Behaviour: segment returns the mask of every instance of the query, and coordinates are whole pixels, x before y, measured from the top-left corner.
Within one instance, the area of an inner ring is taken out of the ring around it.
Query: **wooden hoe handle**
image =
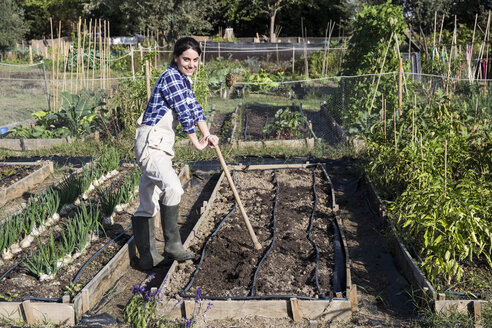
[[[242,204],[235,186],[229,171],[223,157],[220,149],[218,145],[215,148],[218,157],[225,174],[233,192],[235,199],[237,202],[244,220],[256,250],[260,250],[262,247],[257,238],[250,223],[249,219]]]

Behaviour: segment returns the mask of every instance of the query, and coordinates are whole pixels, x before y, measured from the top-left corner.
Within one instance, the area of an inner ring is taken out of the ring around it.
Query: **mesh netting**
[[[48,110],[48,84],[45,78],[44,69],[44,64],[40,63],[31,65],[9,65],[0,63],[0,100],[0,126],[20,121],[24,121],[31,118],[31,113],[41,110]]]

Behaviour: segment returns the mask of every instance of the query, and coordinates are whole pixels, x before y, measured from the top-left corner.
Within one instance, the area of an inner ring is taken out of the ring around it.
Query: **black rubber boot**
[[[168,206],[160,204],[161,220],[165,243],[165,251],[164,255],[172,258],[178,261],[183,261],[194,258],[194,254],[190,252],[185,251],[184,247],[183,247],[179,231],[177,224],[179,208],[179,204],[172,206]]]
[[[164,260],[164,256],[160,255],[156,248],[155,235],[154,221],[153,217],[138,217],[132,216],[132,221],[133,233],[136,245],[140,256],[139,261],[139,267],[144,270],[149,270],[156,266]]]

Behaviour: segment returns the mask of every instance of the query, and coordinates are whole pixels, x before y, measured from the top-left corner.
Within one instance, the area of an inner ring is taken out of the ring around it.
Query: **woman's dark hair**
[[[171,60],[172,64],[175,64],[174,57],[174,56],[178,57],[184,52],[189,49],[191,49],[195,51],[200,55],[201,55],[201,50],[200,45],[194,38],[190,37],[184,37],[182,38],[181,38],[175,43],[173,53],[173,57]]]

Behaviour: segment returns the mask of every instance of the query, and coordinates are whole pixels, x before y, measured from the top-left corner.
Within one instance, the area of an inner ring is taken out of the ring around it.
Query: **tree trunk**
[[[277,42],[277,36],[276,36],[274,31],[275,25],[275,19],[277,11],[278,10],[274,10],[271,14],[270,19],[270,42],[272,43]]]

